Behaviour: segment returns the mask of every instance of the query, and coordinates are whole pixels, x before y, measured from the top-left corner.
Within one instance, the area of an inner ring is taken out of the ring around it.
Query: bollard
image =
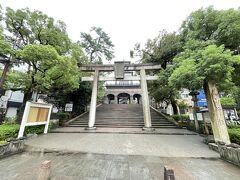
[[[50,177],[51,163],[52,162],[47,160],[43,162],[42,162],[38,176],[37,180],[48,180]]]
[[[175,180],[174,170],[171,168],[167,166],[164,166],[164,180]]]

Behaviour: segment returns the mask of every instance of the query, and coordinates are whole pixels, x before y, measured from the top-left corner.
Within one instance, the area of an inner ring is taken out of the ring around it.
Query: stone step
[[[97,127],[116,128],[140,128],[144,127],[143,125],[135,126],[130,126],[116,125],[117,126],[111,125],[94,125]],[[154,128],[176,128],[176,126],[172,125],[164,126],[160,126],[161,125],[157,126],[151,126]],[[86,125],[69,125],[69,127],[89,127]]]
[[[142,121],[145,119],[141,118],[130,118],[132,117],[126,118],[113,117],[111,118],[97,118],[96,121],[99,120],[99,121],[102,120],[119,120],[123,121],[128,120],[138,121],[138,120]],[[159,118],[155,117],[157,118],[151,118],[152,121],[156,120],[160,120],[161,122],[161,120],[166,121],[167,121],[167,120],[163,118]],[[87,120],[88,120],[88,117],[84,117],[86,118],[79,118],[75,120],[82,120],[80,121]]]
[[[110,105],[103,105],[97,108],[95,126],[97,127],[118,128],[142,128],[144,125],[144,118],[141,105],[127,104],[112,104]],[[175,128],[177,127],[159,114],[152,110],[151,111],[152,126],[155,128]],[[88,125],[88,119],[89,114],[85,114],[84,116],[72,122],[69,126],[72,127],[87,127]]]
[[[107,124],[114,125],[120,124],[127,125],[144,125],[144,123],[124,123],[121,122],[117,123],[96,123],[94,124],[105,125],[109,125]],[[152,125],[173,125],[170,123],[152,123]],[[88,122],[84,122],[86,123],[72,123],[70,124],[77,125],[81,125],[88,124]]]
[[[103,120],[101,121],[97,120],[96,123],[121,123],[119,122],[128,123],[144,123],[144,121],[140,121],[126,120],[122,121],[118,120]],[[168,123],[173,124],[171,122],[167,121],[152,121],[152,123]],[[89,121],[82,121],[81,120],[72,122],[73,123],[77,122],[78,123],[84,123]]]
[[[139,126],[144,126],[144,124],[124,124],[120,123],[116,124],[97,124],[96,122],[95,126],[136,126],[134,127]],[[173,126],[175,125],[169,124],[152,124],[152,126]],[[87,122],[86,124],[72,124],[70,125],[79,126],[88,126]]]
[[[130,119],[132,118],[127,119],[115,118],[114,119],[112,118],[110,119],[97,119],[96,122],[113,122],[111,121],[116,122],[118,121],[123,122],[144,122],[144,120],[142,119]],[[165,119],[152,119],[152,122],[170,122]],[[78,120],[74,120],[80,122],[88,121],[88,119],[76,119]]]

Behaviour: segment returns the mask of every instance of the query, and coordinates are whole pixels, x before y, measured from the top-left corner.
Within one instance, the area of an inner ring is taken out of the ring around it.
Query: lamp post
[[[192,91],[188,94],[192,96],[192,101],[194,102],[193,109],[193,115],[195,127],[195,129],[198,133],[199,131],[199,126],[197,116],[197,109],[198,107],[197,102],[198,100],[197,95],[199,95],[199,92],[197,91]]]

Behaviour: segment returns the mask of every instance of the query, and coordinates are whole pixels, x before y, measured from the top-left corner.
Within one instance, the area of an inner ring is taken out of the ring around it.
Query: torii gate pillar
[[[151,118],[149,102],[148,90],[147,86],[146,75],[145,69],[141,69],[140,72],[140,76],[142,95],[142,103],[144,118],[144,125],[143,130],[154,130],[150,127],[152,127],[151,122]]]
[[[95,122],[96,112],[97,96],[98,82],[98,76],[99,72],[100,71],[96,70],[95,71],[93,82],[92,91],[91,100],[89,114],[89,118],[88,127],[85,129],[89,130],[93,130],[97,128],[94,126]]]

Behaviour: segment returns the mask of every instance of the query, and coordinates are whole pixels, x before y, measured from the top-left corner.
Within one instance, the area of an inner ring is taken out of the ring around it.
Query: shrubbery
[[[3,124],[1,125],[0,126],[0,141],[4,141],[8,138],[15,138],[17,137],[20,126],[17,124]]]
[[[63,112],[60,112],[56,113],[57,118],[60,120],[65,120],[70,119],[70,113]]]
[[[181,114],[183,115],[172,115],[171,117],[177,122],[178,122],[179,127],[186,127],[189,121],[189,116],[185,114]]]
[[[25,133],[24,131],[25,135],[28,134],[42,134],[44,131],[45,125],[39,125],[37,126],[29,126],[25,127]],[[48,131],[52,128],[52,124],[51,121],[50,121],[48,129]]]
[[[184,114],[185,115],[173,115],[171,116],[174,120],[178,122],[179,121],[188,121],[189,120],[189,116]]]
[[[58,120],[59,118],[59,126],[64,126],[64,125],[66,121],[67,120],[71,118],[71,114],[70,113],[62,112],[57,112],[59,113],[55,113],[57,114],[55,115]]]
[[[0,141],[4,142],[7,138],[16,138],[18,134],[20,127],[20,125],[12,123],[7,123],[0,125]],[[28,134],[40,134],[44,132],[44,126],[46,125],[41,125],[39,126],[31,126],[25,127],[25,135]],[[50,121],[49,125],[49,129],[53,128],[52,127],[52,123]]]
[[[232,143],[236,143],[240,145],[240,126],[229,126],[228,129],[228,134],[229,132],[230,139]]]

